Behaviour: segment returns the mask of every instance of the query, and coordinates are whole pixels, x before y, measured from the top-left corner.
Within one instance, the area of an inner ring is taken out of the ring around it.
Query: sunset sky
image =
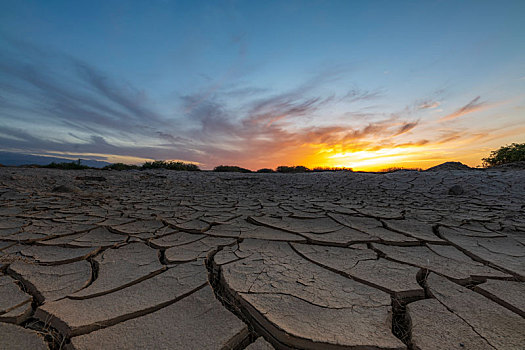
[[[280,1],[50,1],[0,0],[0,151],[68,158],[96,159],[111,162],[138,163],[153,159],[171,159],[198,163],[203,170],[222,164],[236,165],[253,169],[282,165],[343,166],[361,170],[376,170],[393,166],[425,168],[446,161],[460,161],[475,167],[493,150],[513,142],[525,143],[525,1]]]

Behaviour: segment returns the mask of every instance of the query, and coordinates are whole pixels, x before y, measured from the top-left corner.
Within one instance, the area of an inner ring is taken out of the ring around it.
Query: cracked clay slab
[[[463,319],[447,309],[447,307],[435,299],[425,299],[408,304],[407,309],[407,316],[410,320],[411,340],[415,350],[439,350],[462,349],[493,350],[494,348],[467,323]]]
[[[483,280],[487,277],[510,277],[509,275],[484,265],[473,260],[455,248],[450,246],[435,245],[407,247],[391,246],[373,243],[372,246],[386,255],[387,258],[430,270],[442,274],[459,282],[466,283],[473,279],[479,279]]]
[[[96,256],[94,260],[97,267],[97,279],[86,288],[71,294],[70,297],[76,299],[81,299],[93,297],[121,289],[138,282],[158,274],[163,271],[166,267],[160,263],[157,251],[142,243],[133,243],[114,249],[109,249]]]
[[[84,260],[91,256],[96,254],[100,249],[99,247],[83,248],[68,248],[56,246],[42,246],[36,245],[28,246],[16,245],[5,250],[5,253],[13,258],[19,258],[34,262],[43,265],[54,265],[70,263],[77,261]]]
[[[14,279],[8,276],[0,276],[0,322],[21,323],[26,318],[28,307],[30,311],[31,305],[32,297],[21,290]]]
[[[91,281],[92,275],[92,271],[90,263],[86,261],[79,261],[68,264],[44,266],[17,261],[9,266],[9,270],[19,278],[40,303],[60,299],[83,288]]]
[[[418,221],[414,220],[383,220],[387,227],[395,231],[400,232],[413,237],[420,240],[433,243],[441,243],[446,242],[437,236],[434,232],[431,224]]]
[[[380,241],[398,244],[409,244],[419,242],[416,238],[411,237],[384,228],[379,220],[373,218],[354,216],[342,214],[329,214],[330,217],[343,225],[358,231],[366,233]]]
[[[43,336],[34,331],[15,325],[0,322],[0,349],[19,350],[25,350],[29,349],[34,350],[48,350],[49,348]]]
[[[525,283],[517,281],[493,280],[487,280],[487,282],[475,286],[474,290],[484,295],[490,299],[517,313],[523,317],[525,317]]]
[[[266,341],[263,337],[259,337],[256,341],[249,345],[244,349],[249,350],[273,350],[274,348],[271,344]]]
[[[71,342],[74,349],[82,350],[107,348],[114,349],[211,349],[233,349],[247,338],[248,332],[246,325],[229,311],[225,309],[215,297],[210,287],[207,286],[178,301],[171,305],[152,313],[122,322],[113,326],[84,335],[72,338]],[[165,329],[169,324],[169,332]]]
[[[447,230],[441,234],[444,238],[475,256],[483,260],[491,263],[512,273],[525,282],[525,246],[518,241],[508,237],[493,237],[489,238],[481,237],[471,237],[463,235],[451,230]]]
[[[208,237],[184,245],[176,246],[169,248],[165,251],[165,258],[170,263],[186,262],[205,258],[207,254],[219,248],[219,247],[233,244],[237,241],[232,238]]]
[[[222,266],[222,281],[229,291],[256,321],[275,338],[287,346],[314,349],[337,349],[341,347],[357,348],[362,347],[393,349],[402,349],[405,345],[391,333],[390,308],[391,301],[389,295],[379,290],[339,275],[305,260],[295,253],[287,243],[246,240],[238,246],[244,253],[246,257]]]
[[[64,236],[48,240],[42,241],[41,244],[46,245],[56,245],[76,247],[101,247],[106,248],[115,246],[124,242],[126,238],[126,236],[110,232],[106,227],[100,227],[89,231],[72,235]]]
[[[175,266],[165,272],[146,280],[115,292],[88,299],[71,299],[67,298],[44,304],[36,310],[35,317],[53,326],[63,334],[70,336],[84,334],[103,327],[113,325],[123,321],[143,315],[168,305],[205,284],[207,280],[207,272],[202,263],[189,263]]]
[[[456,284],[437,274],[432,273],[427,277],[426,282],[429,293],[449,310],[467,323],[474,331],[485,339],[492,346],[497,349],[517,349],[522,349],[525,342],[525,319],[517,314],[511,311],[489,299],[471,290]],[[447,328],[452,327],[450,324]]]
[[[416,282],[416,276],[420,269],[416,267],[387,260],[381,258],[377,259],[377,254],[372,250],[364,248],[355,248],[351,247],[345,248],[298,244],[293,244],[294,249],[311,261],[339,272],[365,283],[372,285],[391,294],[399,299],[408,298],[420,298],[424,296],[424,289]]]

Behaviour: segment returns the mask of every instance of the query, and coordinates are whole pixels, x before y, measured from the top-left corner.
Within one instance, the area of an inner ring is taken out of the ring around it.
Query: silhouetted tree
[[[503,146],[497,150],[491,152],[489,157],[482,159],[484,167],[489,167],[515,162],[521,161],[525,161],[525,143],[520,144],[516,143],[512,143],[511,145]]]

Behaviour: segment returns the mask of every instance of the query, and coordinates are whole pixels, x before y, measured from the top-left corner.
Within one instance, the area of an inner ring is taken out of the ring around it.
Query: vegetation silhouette
[[[102,170],[115,170],[119,171],[128,170],[137,170],[142,168],[136,165],[132,165],[121,163],[114,163],[103,167]]]
[[[349,172],[353,172],[353,169],[348,167],[316,167],[311,170],[313,172],[338,172],[342,171]]]
[[[519,143],[512,143],[511,145],[503,146],[498,149],[499,150],[492,151],[488,157],[482,159],[482,163],[484,167],[490,167],[512,163],[516,162],[525,161],[525,143],[517,144]]]
[[[346,171],[353,171],[352,168],[342,167],[318,167],[311,169],[304,166],[278,166],[275,170],[270,168],[262,168],[255,171],[258,173],[295,173],[318,172],[323,172]],[[214,168],[213,171],[218,172],[232,172],[251,173],[254,171],[237,166],[221,165]]]
[[[282,173],[302,173],[310,171],[311,170],[304,166],[278,166],[276,169],[277,172]]]
[[[81,160],[79,158],[76,162],[72,161],[73,162],[63,162],[59,163],[53,162],[47,165],[41,166],[44,168],[60,169],[67,170],[83,170],[88,169],[91,167],[85,165],[81,165]]]
[[[422,168],[413,168],[395,167],[391,167],[383,169],[382,169],[378,172],[385,173],[390,173],[400,171],[422,171]]]
[[[275,170],[268,168],[261,168],[263,169],[259,169],[258,168],[257,173],[275,173]]]
[[[248,169],[237,166],[231,166],[223,165],[219,165],[212,170],[215,172],[234,172],[247,173],[251,173],[252,171]]]
[[[200,169],[197,165],[190,163],[186,163],[178,161],[162,161],[157,160],[150,162],[145,162],[141,167],[142,170],[147,169],[164,169],[182,171],[200,171]]]
[[[88,169],[111,170],[123,171],[124,170],[135,170],[158,169],[163,169],[183,171],[200,171],[200,168],[196,164],[171,161],[149,161],[144,163],[140,166],[121,163],[115,163],[105,166],[102,168],[96,168],[87,166],[81,164],[81,160],[74,162],[67,162],[57,163],[53,162],[47,165],[31,165],[35,167],[48,168],[67,170],[83,170]]]
[[[342,167],[316,167],[312,169],[310,169],[304,166],[280,166],[276,168],[276,171],[280,173],[294,173],[317,172],[328,172],[347,171],[352,172],[353,170],[352,168]]]

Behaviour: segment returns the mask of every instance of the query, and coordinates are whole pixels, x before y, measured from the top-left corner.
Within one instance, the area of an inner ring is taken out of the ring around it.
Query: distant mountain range
[[[70,162],[75,160],[63,158],[33,155],[17,153],[0,151],[0,164],[8,166],[14,166],[34,164],[39,165],[46,165],[52,162],[60,163],[61,162]],[[112,164],[108,162],[95,160],[81,159],[81,164],[92,167],[100,168],[110,164]]]

